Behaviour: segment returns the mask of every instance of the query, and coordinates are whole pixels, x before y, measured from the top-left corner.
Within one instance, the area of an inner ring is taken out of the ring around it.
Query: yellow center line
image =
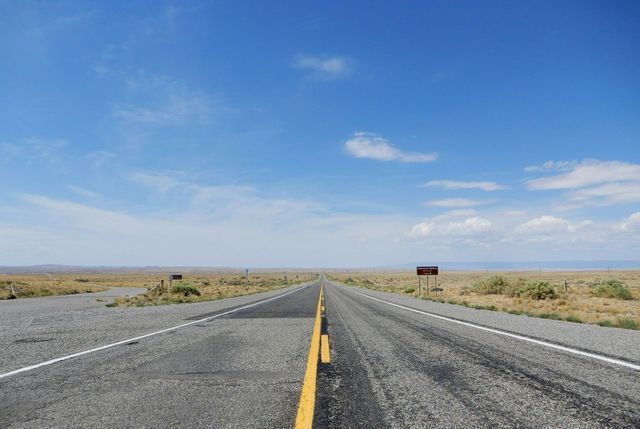
[[[322,336],[321,334],[321,362],[324,364],[328,364],[332,361],[330,361],[329,341],[329,337],[327,334],[323,334]]]
[[[296,429],[306,428],[304,429],[312,428],[316,391],[316,382],[320,342],[321,324],[321,311],[323,292],[323,288],[321,284],[320,295],[318,301],[315,320],[312,335],[306,370],[302,389],[294,427]]]

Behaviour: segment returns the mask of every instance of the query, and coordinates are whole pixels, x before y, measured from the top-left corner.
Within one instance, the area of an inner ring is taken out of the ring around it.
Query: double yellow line
[[[324,304],[323,286],[321,285],[314,324],[312,334],[305,375],[296,417],[294,428],[299,429],[303,428],[307,429],[312,427],[314,412],[316,389],[316,383],[319,353],[322,363],[330,363],[329,344],[328,335],[321,333],[322,321],[322,315],[325,309]]]

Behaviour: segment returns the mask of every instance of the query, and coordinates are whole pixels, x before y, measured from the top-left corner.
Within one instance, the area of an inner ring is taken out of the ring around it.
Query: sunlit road
[[[145,308],[117,309],[98,307],[60,312],[61,318],[50,314],[44,327],[37,316],[5,312],[6,303],[2,303],[0,367],[0,427],[180,427],[289,428],[294,425],[307,365],[321,285],[323,289],[331,362],[318,366],[313,427],[640,427],[640,350],[640,332],[566,323],[469,309],[336,285],[323,279],[314,283],[246,297],[206,303]],[[88,352],[56,363],[49,360],[79,352]]]

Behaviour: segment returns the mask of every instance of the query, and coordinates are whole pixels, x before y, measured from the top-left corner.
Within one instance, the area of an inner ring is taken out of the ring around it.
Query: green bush
[[[632,299],[631,293],[629,289],[621,282],[617,280],[612,279],[602,283],[594,287],[592,291],[592,294],[597,297],[608,298],[612,298],[622,300],[628,300]]]
[[[410,286],[408,286],[404,288],[404,292],[408,294],[411,294],[415,292],[415,288]]]
[[[609,327],[616,327],[626,329],[632,329],[636,330],[640,329],[640,323],[632,319],[628,319],[622,318],[623,319],[618,319],[614,322],[610,320],[602,320],[597,322],[598,326]]]
[[[562,320],[561,316],[557,313],[553,312],[549,313],[544,313],[536,314],[532,317],[537,317],[545,319],[558,320]]]
[[[528,297],[532,299],[538,300],[555,299],[558,295],[556,290],[553,285],[546,281],[534,280],[529,281],[517,291],[518,295]]]
[[[495,294],[503,294],[509,291],[511,287],[508,281],[505,277],[498,275],[483,279],[476,282],[471,286],[470,290],[474,292],[482,295]]]
[[[178,284],[174,286],[173,286],[171,290],[172,293],[181,294],[185,296],[191,295],[195,295],[200,296],[201,294],[199,290],[194,286],[190,284]]]
[[[575,315],[570,315],[564,319],[567,320],[565,321],[576,323],[584,323],[582,319],[579,317]]]
[[[634,320],[632,319],[628,319],[622,318],[624,319],[618,319],[616,323],[616,327],[627,329],[633,329],[637,330],[640,329],[640,324]]]

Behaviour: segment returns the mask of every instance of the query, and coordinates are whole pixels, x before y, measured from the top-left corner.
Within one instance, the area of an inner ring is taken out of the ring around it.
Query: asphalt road
[[[304,375],[321,280],[305,287],[297,286],[263,294],[206,303],[127,309],[92,306],[71,310],[50,300],[42,304],[48,309],[46,323],[37,323],[39,315],[4,311],[8,307],[0,305],[0,427],[139,427],[290,428],[294,421]],[[331,365],[321,365],[318,372],[314,427],[350,427],[568,427],[640,427],[640,370],[556,349],[410,311],[369,297],[448,317],[630,362],[640,364],[640,332],[559,322],[471,309],[324,283],[326,317],[331,346]],[[61,356],[186,323],[190,325],[6,377],[1,374]]]
[[[333,285],[325,288],[326,316],[331,342],[332,364],[320,368],[318,398],[315,421],[317,427],[409,428],[520,427],[575,428],[640,428],[640,372],[592,359],[416,313],[365,297],[358,292],[425,311],[452,316],[459,320],[470,320],[488,327],[523,331],[530,324],[529,332],[519,332],[541,339],[556,338],[567,330],[573,343],[564,345],[576,347],[581,337],[596,343],[599,336],[606,345],[610,334],[625,339],[629,343],[618,345],[618,349],[640,361],[640,333],[536,319],[416,300]]]

